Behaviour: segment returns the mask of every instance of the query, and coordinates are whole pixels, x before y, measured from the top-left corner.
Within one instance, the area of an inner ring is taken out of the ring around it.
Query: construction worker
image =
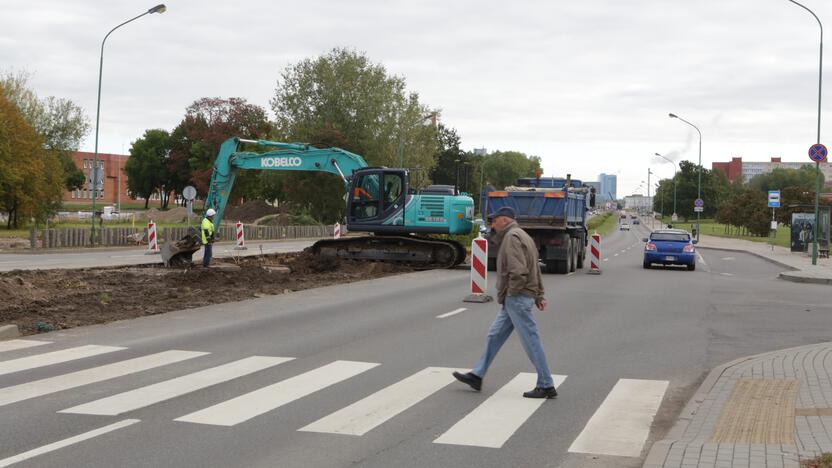
[[[212,245],[214,241],[214,228],[213,219],[216,214],[216,210],[209,208],[206,212],[204,218],[201,223],[201,239],[204,250],[203,263],[203,267],[209,267],[212,256]]]

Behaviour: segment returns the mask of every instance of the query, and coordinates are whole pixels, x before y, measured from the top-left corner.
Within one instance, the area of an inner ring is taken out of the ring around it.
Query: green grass
[[[146,228],[146,220],[136,220],[134,225],[131,221],[114,222],[116,221],[105,221],[102,227],[109,228],[119,227],[124,228],[134,227],[138,229],[142,229]],[[24,229],[12,229],[10,230],[0,227],[0,238],[29,238],[30,232],[28,227]],[[48,224],[50,229],[83,228],[91,229],[91,221],[82,222],[74,221],[69,222],[53,223]],[[172,227],[188,227],[188,223],[160,222],[156,222],[157,229]],[[191,226],[196,226],[200,220],[199,216],[195,215],[192,218]],[[39,232],[47,227],[41,224],[36,227]]]
[[[62,211],[91,211],[92,207],[92,202],[68,202],[64,201]],[[121,202],[121,210],[143,211],[145,210],[145,206],[144,202]],[[118,203],[102,202],[96,202],[96,210],[98,211],[102,210],[104,206],[118,206]],[[148,205],[148,209],[161,209],[160,203],[157,201],[151,201]],[[194,203],[194,210],[201,209],[203,201],[197,199]],[[170,202],[169,209],[176,208],[180,206]]]
[[[763,237],[747,235],[735,235],[736,229],[732,228],[729,235],[726,231],[726,225],[714,222],[712,219],[702,219],[700,223],[701,234],[712,236],[748,240],[756,242],[769,243],[772,239],[769,237]],[[790,235],[791,237],[790,227],[779,225],[774,242],[775,246],[790,247]],[[673,223],[669,217],[664,217],[661,221],[664,226],[671,224],[676,228],[683,229],[691,231],[692,226],[695,222],[692,220],[686,223],[681,221]]]
[[[806,468],[832,468],[832,454],[828,453],[825,453],[820,456],[815,458],[803,460],[801,462],[801,467]]]
[[[617,224],[617,219],[612,212],[605,212],[589,220],[587,224],[587,229],[590,235],[595,232],[603,236],[607,235],[614,230]]]

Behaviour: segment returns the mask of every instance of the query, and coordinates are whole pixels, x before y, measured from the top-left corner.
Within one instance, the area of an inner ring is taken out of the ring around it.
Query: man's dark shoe
[[[524,393],[523,396],[527,398],[544,398],[551,399],[557,397],[557,392],[555,387],[551,387],[545,388],[537,387],[533,390]]]
[[[457,380],[468,385],[476,391],[480,391],[482,386],[482,379],[478,376],[472,373],[467,373],[463,374],[455,371],[453,375]]]

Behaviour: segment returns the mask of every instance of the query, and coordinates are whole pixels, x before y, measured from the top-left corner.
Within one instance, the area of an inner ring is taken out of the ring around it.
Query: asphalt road
[[[46,252],[22,253],[0,253],[0,271],[9,271],[17,269],[67,269],[145,264],[163,262],[158,254],[147,254],[147,247],[140,248],[102,249],[74,249],[70,251],[51,250]],[[257,241],[249,243],[247,250],[234,250],[234,243],[217,243],[214,247],[214,257],[228,257],[234,255],[252,255],[259,254],[261,245],[264,253],[278,253],[300,251],[314,243],[315,239],[302,239],[298,240],[268,241]],[[202,249],[193,255],[194,261],[200,261],[202,257]]]
[[[0,352],[0,467],[22,455],[20,466],[55,467],[346,467],[639,466],[651,442],[661,437],[711,366],[745,355],[828,339],[829,287],[776,280],[779,268],[749,255],[702,250],[697,270],[641,268],[641,238],[647,232],[637,226],[632,232],[615,232],[602,242],[602,275],[544,276],[550,308],[537,316],[553,373],[565,377],[556,400],[537,402],[520,398],[526,373],[533,372],[516,337],[512,337],[496,359],[480,394],[447,379],[451,368],[470,369],[481,352],[484,335],[496,311],[496,304],[463,304],[469,273],[456,270],[431,271],[215,306],[31,337],[51,344]],[[295,359],[262,359],[231,376],[207,370],[254,356]],[[49,355],[53,352],[89,345],[125,348],[90,348]],[[624,428],[632,441],[616,444],[616,434]]]

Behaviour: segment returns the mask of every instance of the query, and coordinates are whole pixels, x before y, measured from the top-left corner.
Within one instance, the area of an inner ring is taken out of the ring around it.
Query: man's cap
[[[502,216],[508,217],[512,219],[516,219],[516,213],[514,209],[510,207],[505,206],[500,208],[494,213],[493,218],[496,218]]]
[[[209,217],[214,216],[216,215],[216,211],[214,209],[210,208],[209,208],[206,213],[206,216]]]

